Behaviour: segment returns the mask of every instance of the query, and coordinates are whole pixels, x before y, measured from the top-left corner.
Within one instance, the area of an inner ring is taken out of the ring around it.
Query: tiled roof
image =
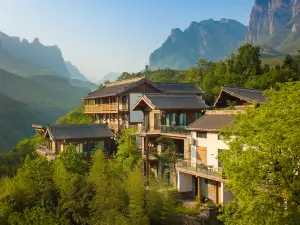
[[[153,82],[146,78],[141,78],[143,79],[133,80],[126,83],[122,83],[114,85],[110,84],[110,85],[103,88],[90,93],[89,94],[88,96],[84,97],[84,99],[93,99],[97,98],[102,97],[112,96],[125,91],[130,90],[130,88],[134,87],[144,82],[146,82],[155,88],[159,90],[158,91],[166,93],[187,94],[201,94],[203,93],[201,89],[196,86],[197,85],[186,83],[163,83]]]
[[[106,124],[67,124],[65,125],[52,125],[48,126],[47,130],[51,136],[54,140],[59,140],[78,139],[84,139],[109,138],[113,136],[113,134]]]
[[[123,91],[128,87],[137,82],[130,82],[132,83],[127,83],[118,85],[105,87],[103,88],[90,93],[89,94],[88,96],[84,97],[84,99],[92,99],[96,98],[101,97],[111,96]]]
[[[265,102],[265,98],[263,95],[263,91],[258,89],[251,89],[247,88],[235,87],[223,86],[222,89],[222,91],[226,91],[225,92],[234,96],[242,99],[248,102],[253,103],[255,100],[259,102]]]
[[[145,98],[147,102],[149,102],[153,108],[158,109],[204,109],[208,108],[208,107],[202,99],[202,98],[194,94],[145,94],[145,96],[140,98]]]
[[[230,123],[236,116],[236,114],[232,114],[212,113],[212,114],[207,111],[207,114],[206,114],[191,124],[187,127],[188,130],[205,131],[217,132],[221,130],[220,129]]]
[[[201,89],[194,84],[190,83],[160,83],[158,82],[154,84],[158,87],[158,88],[162,90],[166,93],[174,93],[178,94],[182,93],[191,94],[202,94],[203,92]]]

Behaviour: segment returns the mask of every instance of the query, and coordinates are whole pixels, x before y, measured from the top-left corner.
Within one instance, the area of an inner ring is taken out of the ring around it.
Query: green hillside
[[[19,141],[24,138],[34,134],[34,132],[30,126],[34,123],[40,123],[45,124],[50,120],[40,113],[34,110],[23,103],[16,100],[12,99],[5,95],[0,93],[0,106],[1,104],[0,111],[0,153],[8,150],[12,147]]]
[[[79,80],[77,79],[70,79],[69,82],[70,85],[77,87],[86,88],[90,90],[91,91],[95,91],[98,87],[97,85],[91,82]]]
[[[22,102],[34,109],[39,111],[48,116],[53,121],[65,114],[79,105],[81,101],[81,97],[85,96],[90,91],[85,88],[75,87],[69,84],[67,80],[54,76],[32,76],[28,78],[24,78],[0,69],[0,93],[3,93],[12,98]]]
[[[33,130],[31,128],[31,123],[42,123],[44,124],[49,122],[54,123],[59,118],[75,108],[81,103],[81,97],[86,96],[90,90],[86,88],[73,86],[69,84],[68,80],[55,76],[44,76],[38,75],[25,78],[0,69],[0,92],[1,96],[0,103],[0,150],[6,150],[16,144],[20,140],[33,134]]]

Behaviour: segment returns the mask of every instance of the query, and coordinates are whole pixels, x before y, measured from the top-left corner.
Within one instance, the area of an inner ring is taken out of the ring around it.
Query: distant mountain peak
[[[253,7],[251,12],[248,32],[247,39],[248,42],[258,44],[268,44],[272,48],[278,51],[283,52],[295,53],[299,47],[300,31],[299,33],[300,17],[300,0],[256,0]]]
[[[22,39],[22,40],[18,37],[11,37],[1,32],[0,33],[0,41],[2,41],[3,47],[8,51],[10,55],[16,59],[21,60],[28,63],[39,67],[46,70],[51,71],[58,76],[67,79],[69,78],[69,74],[62,56],[62,52],[60,50],[57,46],[47,46],[43,45],[37,37],[30,43],[26,39]]]
[[[41,44],[38,38],[37,37],[33,39],[35,40],[32,41],[32,44]]]
[[[22,41],[22,43],[27,44],[29,44],[29,41],[27,39],[23,38]]]
[[[206,58],[210,60],[217,60],[222,59],[227,56],[231,51],[236,51],[240,44],[244,43],[247,30],[247,27],[237,21],[228,19],[222,19],[218,22],[211,18],[200,22],[192,21],[188,28],[183,31],[178,28],[171,30],[171,34],[162,45],[162,46],[154,51],[150,56],[150,68],[153,69],[163,68],[180,69],[178,70],[186,69],[195,65],[198,60],[202,58]]]

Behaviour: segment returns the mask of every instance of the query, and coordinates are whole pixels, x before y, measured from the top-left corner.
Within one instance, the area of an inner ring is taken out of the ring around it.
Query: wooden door
[[[207,164],[207,148],[205,147],[198,146],[197,149],[197,162],[198,164],[203,163]]]

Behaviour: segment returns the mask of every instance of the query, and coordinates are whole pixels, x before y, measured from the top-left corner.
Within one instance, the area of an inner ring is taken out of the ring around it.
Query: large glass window
[[[187,126],[187,117],[186,113],[181,113],[180,116],[180,126]]]

